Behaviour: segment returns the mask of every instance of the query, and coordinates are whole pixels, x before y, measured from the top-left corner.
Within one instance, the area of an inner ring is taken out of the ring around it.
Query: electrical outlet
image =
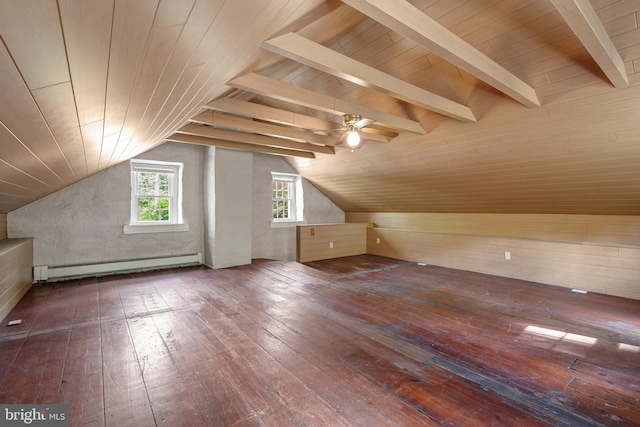
[[[329,248],[332,249],[333,249],[334,245],[333,242],[330,242],[329,244]]]
[[[376,244],[380,244],[380,238],[378,238],[380,237],[376,238]]]
[[[507,251],[505,251],[504,255],[504,259],[507,260],[511,260],[511,252]]]

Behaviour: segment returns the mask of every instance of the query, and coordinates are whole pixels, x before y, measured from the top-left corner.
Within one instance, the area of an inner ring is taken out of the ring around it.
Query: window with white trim
[[[131,160],[131,209],[129,226],[125,226],[125,233],[153,232],[166,231],[185,231],[182,215],[182,177],[183,163],[142,160]]]
[[[303,216],[302,180],[301,175],[272,172],[272,219],[273,223],[280,223],[303,222]]]

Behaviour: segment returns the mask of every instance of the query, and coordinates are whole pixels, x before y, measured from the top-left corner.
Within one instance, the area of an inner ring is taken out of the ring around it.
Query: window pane
[[[170,221],[170,198],[143,197],[138,199],[138,221],[142,222],[157,221]]]
[[[158,174],[158,190],[157,195],[168,196],[169,194],[169,174]]]
[[[138,194],[143,195],[148,195],[153,194],[155,188],[156,174],[140,172],[138,175]]]
[[[170,196],[170,178],[171,174],[166,173],[138,172],[137,189],[137,193],[140,195]]]

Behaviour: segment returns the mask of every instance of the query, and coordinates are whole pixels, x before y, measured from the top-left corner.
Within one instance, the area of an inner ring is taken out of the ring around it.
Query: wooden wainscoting
[[[345,223],[343,224],[325,224],[305,225],[297,227],[296,257],[296,261],[301,262],[306,262],[326,259],[365,254],[367,249],[366,238],[366,229],[369,224],[363,223]]]
[[[368,230],[367,253],[459,269],[549,284],[635,299],[640,299],[640,217],[548,215],[406,214],[380,213],[368,214],[347,214],[347,220],[375,222],[376,227]]]
[[[5,239],[0,242],[0,320],[4,319],[5,317],[29,289],[32,283],[33,247],[32,239]]]
[[[600,215],[518,214],[457,214],[435,213],[352,213],[346,213],[346,222],[366,222],[373,223],[375,227],[416,231],[423,231],[443,233],[542,239],[546,240],[596,243],[607,243],[640,246],[640,216]]]

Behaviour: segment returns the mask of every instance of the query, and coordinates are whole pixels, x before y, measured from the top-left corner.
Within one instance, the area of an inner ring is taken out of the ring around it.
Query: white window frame
[[[129,234],[188,231],[189,225],[183,221],[182,210],[182,181],[183,163],[136,159],[130,160],[131,184],[130,223],[124,226],[124,233]],[[169,193],[170,203],[169,220],[149,221],[139,221],[138,216],[138,198],[143,196],[138,194],[138,172],[167,173],[170,175],[169,180]]]
[[[271,188],[272,196],[271,200],[273,206],[273,183],[276,181],[283,181],[293,184],[290,189],[293,193],[290,198],[291,200],[291,205],[289,210],[290,214],[290,218],[273,218],[273,211],[271,215],[271,228],[290,227],[302,224],[305,224],[303,215],[304,211],[304,203],[302,183],[302,177],[297,174],[275,172],[271,172],[272,177]]]

